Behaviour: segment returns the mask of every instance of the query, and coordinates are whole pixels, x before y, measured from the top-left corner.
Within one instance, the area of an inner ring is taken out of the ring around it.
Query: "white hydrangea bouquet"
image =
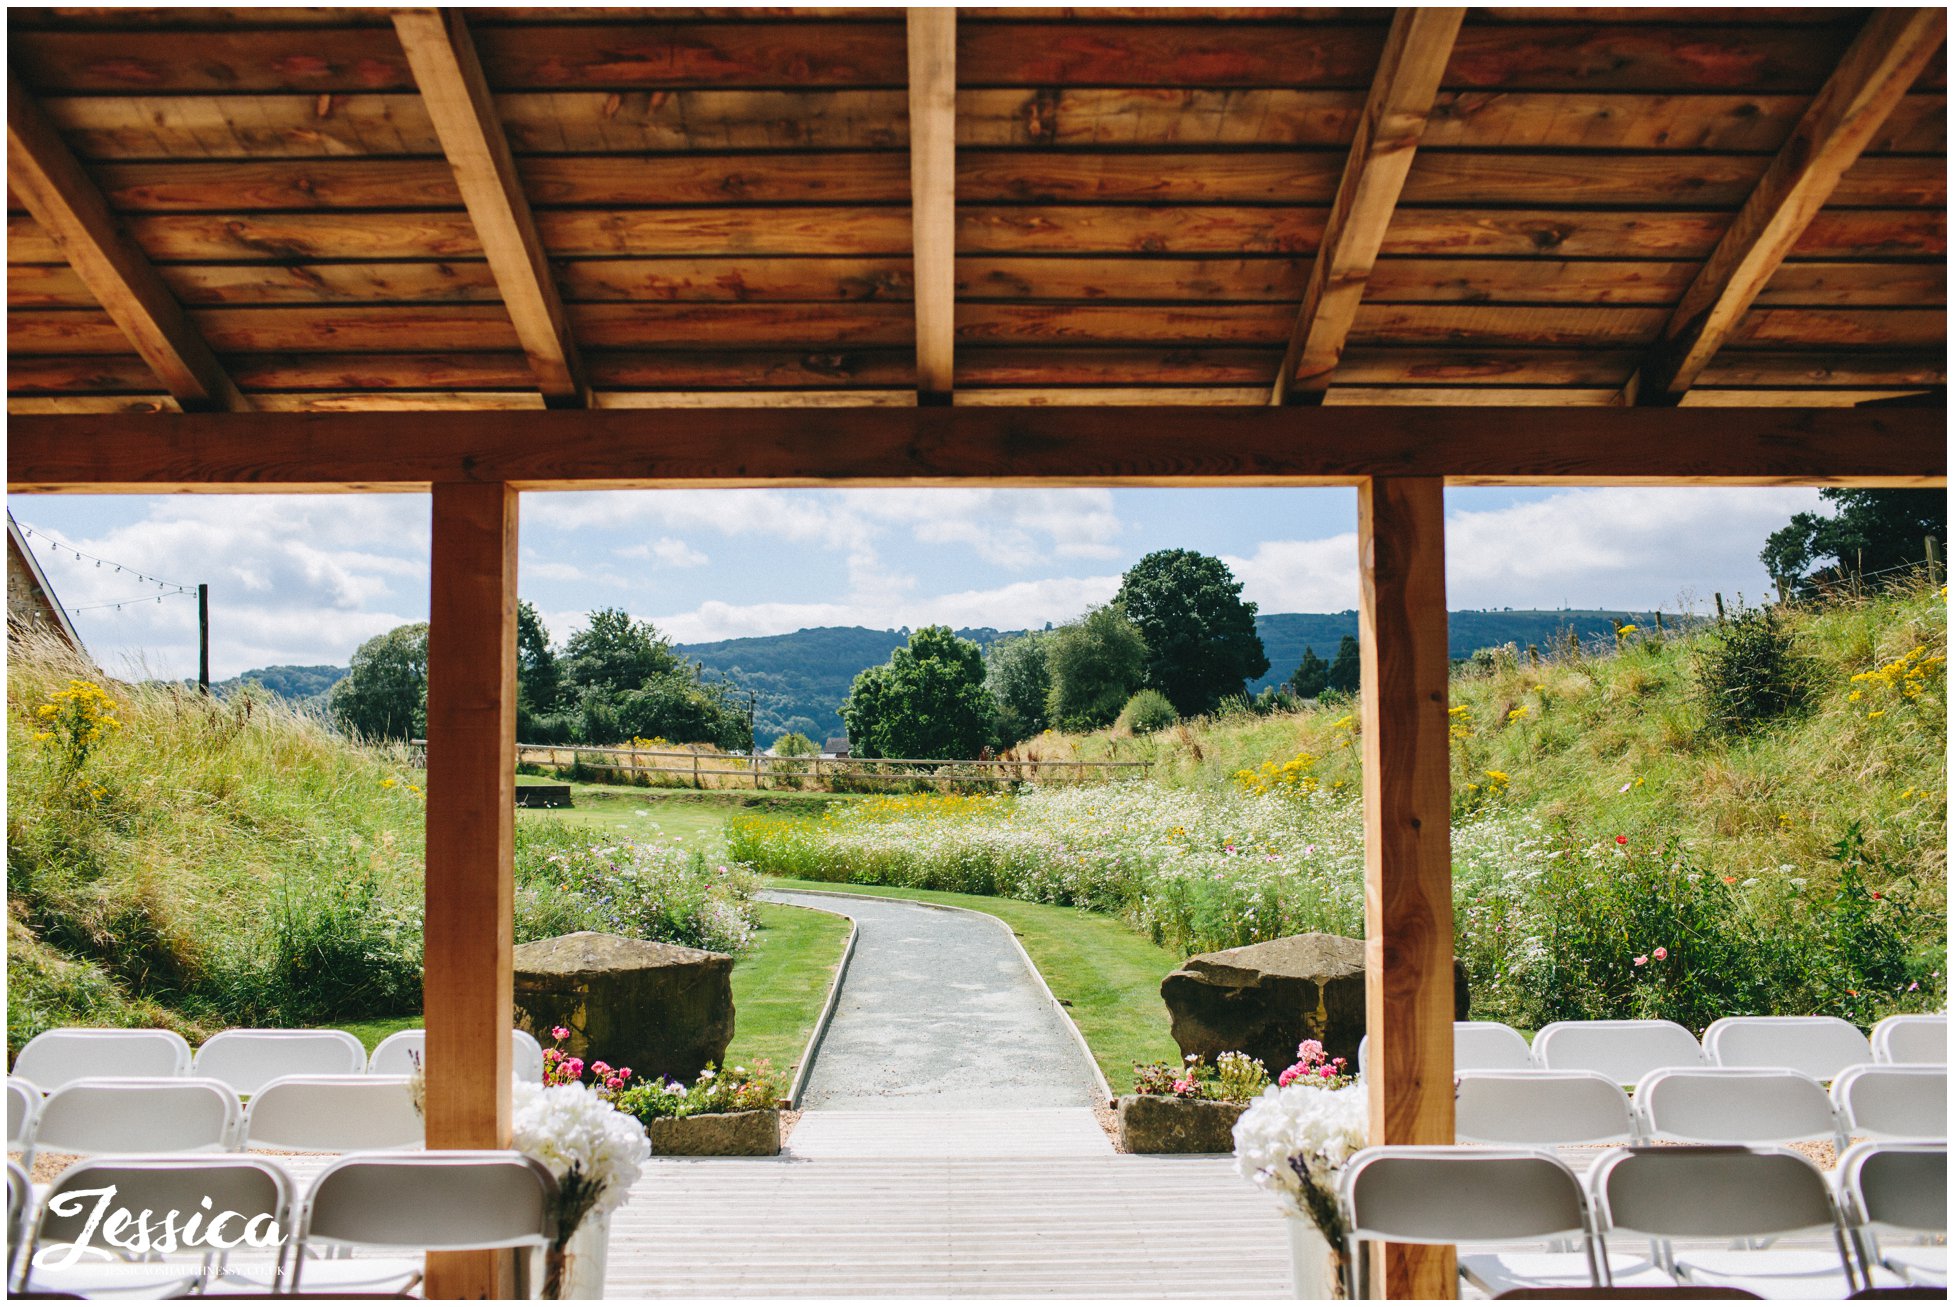
[[[1341,1260],[1345,1236],[1337,1198],[1339,1172],[1345,1163],[1368,1142],[1366,1088],[1358,1083],[1329,1087],[1298,1081],[1266,1090],[1243,1112],[1234,1129],[1236,1166],[1240,1175],[1276,1195],[1288,1213],[1308,1218],[1325,1237],[1334,1258]]]
[[[558,1181],[558,1237],[546,1258],[545,1298],[562,1297],[567,1264],[566,1245],[586,1219],[605,1216],[623,1204],[651,1152],[648,1138],[638,1120],[616,1109],[589,1086],[578,1083],[549,1086],[519,1080],[515,1087],[512,1118],[514,1148],[546,1165]]]

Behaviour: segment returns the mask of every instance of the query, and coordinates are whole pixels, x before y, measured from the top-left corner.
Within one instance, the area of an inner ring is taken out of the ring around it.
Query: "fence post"
[[[1936,586],[1941,585],[1940,574],[1939,546],[1937,539],[1931,535],[1926,535],[1925,540],[1925,551],[1929,583]]]

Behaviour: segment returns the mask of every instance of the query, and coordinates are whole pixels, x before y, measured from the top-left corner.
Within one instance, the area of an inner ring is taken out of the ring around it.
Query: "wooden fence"
[[[1019,783],[1081,783],[1128,774],[1145,775],[1152,765],[1146,761],[878,759],[741,755],[616,746],[517,744],[515,764],[605,774],[610,778],[701,789],[824,789],[838,782],[859,785],[917,786],[922,785],[995,787]],[[424,764],[425,741],[409,741],[416,759]]]

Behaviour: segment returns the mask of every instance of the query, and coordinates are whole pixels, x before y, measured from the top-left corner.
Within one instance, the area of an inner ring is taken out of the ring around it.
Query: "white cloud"
[[[614,551],[619,557],[630,559],[652,560],[671,568],[692,568],[706,565],[710,560],[707,554],[694,548],[678,537],[664,536],[654,541],[621,548]]]
[[[1357,547],[1354,532],[1315,540],[1262,542],[1251,557],[1222,557],[1243,584],[1243,597],[1257,604],[1261,612],[1336,612],[1354,608],[1358,600]]]

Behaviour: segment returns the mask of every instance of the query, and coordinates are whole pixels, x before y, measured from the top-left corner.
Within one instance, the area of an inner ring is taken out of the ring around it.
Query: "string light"
[[[24,538],[38,537],[46,542],[51,552],[72,554],[77,562],[92,561],[97,569],[107,566],[116,574],[127,574],[137,583],[153,585],[159,593],[153,596],[140,596],[70,608],[71,613],[105,609],[119,610],[131,604],[148,602],[153,598],[159,605],[166,598],[195,595],[196,587],[168,581],[143,573],[132,567],[86,553],[48,534],[17,522]]]

